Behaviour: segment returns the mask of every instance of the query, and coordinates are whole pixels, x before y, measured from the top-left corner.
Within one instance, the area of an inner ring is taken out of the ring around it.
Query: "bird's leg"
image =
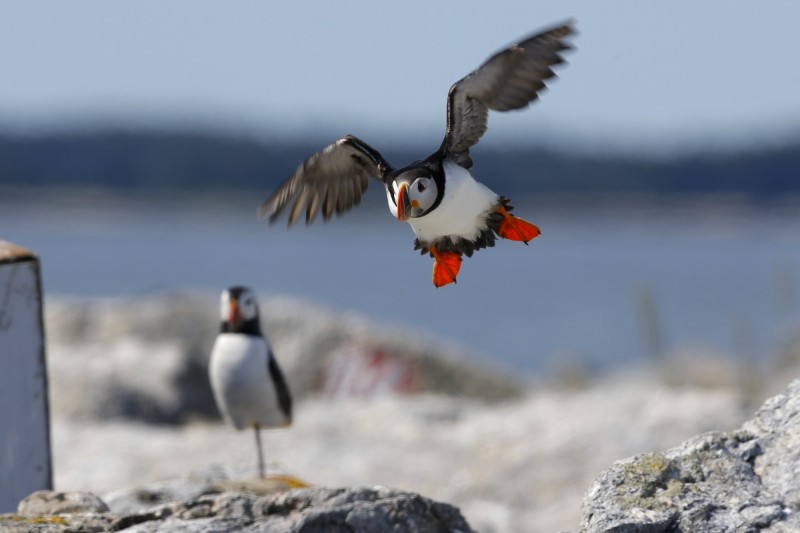
[[[261,428],[259,424],[254,424],[255,437],[258,454],[258,467],[259,477],[262,479],[268,479],[282,483],[285,486],[289,488],[307,488],[312,486],[312,485],[292,475],[286,474],[274,474],[268,477],[264,460],[261,442],[260,433]]]
[[[263,453],[260,435],[260,427],[257,423],[254,426],[255,437],[258,457],[258,470],[260,478],[266,478],[266,470],[264,462]]]
[[[540,235],[540,231],[538,227],[522,219],[510,214],[504,205],[500,205],[497,210],[502,217],[497,229],[497,234],[503,238],[516,241],[520,241],[526,244]]]
[[[450,283],[455,283],[460,269],[462,260],[461,255],[455,252],[439,252],[434,245],[430,245],[429,250],[434,259],[432,275],[433,282],[436,287],[441,287]]]

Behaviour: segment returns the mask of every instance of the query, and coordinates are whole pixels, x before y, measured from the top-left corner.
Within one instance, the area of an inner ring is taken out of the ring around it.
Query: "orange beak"
[[[238,303],[235,299],[231,299],[229,303],[229,308],[227,320],[229,325],[233,328],[237,327],[240,320],[239,310],[238,307]]]
[[[396,202],[397,206],[397,219],[400,221],[406,221],[409,219],[408,212],[412,206],[408,194],[408,184],[404,183],[400,185],[400,186],[397,192]]]

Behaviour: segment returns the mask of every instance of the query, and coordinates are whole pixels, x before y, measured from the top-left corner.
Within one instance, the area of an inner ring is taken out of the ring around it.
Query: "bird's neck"
[[[237,333],[255,336],[263,336],[260,325],[259,320],[250,320],[241,323],[236,328],[227,321],[221,321],[220,333]]]

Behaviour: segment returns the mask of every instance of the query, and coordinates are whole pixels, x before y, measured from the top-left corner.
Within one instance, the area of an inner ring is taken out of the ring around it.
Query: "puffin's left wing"
[[[268,368],[276,393],[279,406],[282,412],[290,423],[292,419],[292,401],[291,394],[283,374],[275,359],[274,355],[270,353],[268,360]]]
[[[360,203],[362,193],[367,190],[369,176],[382,180],[384,175],[393,169],[383,158],[380,153],[356,137],[349,135],[328,146],[306,159],[290,177],[261,205],[258,211],[260,218],[269,218],[270,223],[274,223],[285,207],[291,204],[288,221],[289,226],[293,225],[305,209],[306,225],[310,224],[320,210],[325,221],[330,219],[334,213],[340,215]]]
[[[560,53],[571,48],[565,39],[574,33],[571,21],[532,36],[495,54],[477,69],[453,85],[449,90],[447,111],[448,123],[442,150],[457,159],[479,140],[487,128],[488,110],[505,111],[523,108],[536,99],[545,85],[544,81],[555,75],[550,67],[563,62]]]

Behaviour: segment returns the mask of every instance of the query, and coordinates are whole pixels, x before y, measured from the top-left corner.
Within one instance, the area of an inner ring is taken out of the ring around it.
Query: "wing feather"
[[[495,54],[474,71],[453,85],[448,93],[447,128],[442,148],[451,157],[459,159],[479,140],[486,130],[489,110],[506,111],[523,108],[537,99],[540,92],[546,87],[545,80],[553,78],[555,74],[551,67],[565,62],[560,53],[572,48],[565,40],[575,33],[571,21],[527,38]]]
[[[307,188],[303,188],[299,194],[297,200],[292,207],[289,216],[289,225],[293,225],[301,213],[308,197],[309,196]]]
[[[353,198],[353,206],[356,206],[360,204],[362,195],[362,181],[351,183]],[[366,182],[363,185],[366,189]]]
[[[289,226],[293,225],[305,210],[306,224],[310,224],[321,210],[324,221],[329,220],[334,214],[341,215],[359,203],[363,192],[368,188],[369,176],[380,180],[393,168],[382,158],[381,154],[355,136],[346,136],[307,158],[291,176],[284,181],[278,188],[260,207],[258,211],[260,218],[268,218],[271,224],[276,221],[287,206],[290,206],[288,221]]]
[[[307,203],[306,214],[306,224],[311,224],[315,218],[319,210],[319,203],[320,196],[318,191],[312,190],[311,196]]]
[[[354,205],[352,188],[352,184],[342,180],[339,184],[339,191],[337,203],[337,215],[341,215],[343,213],[349,208]]]

